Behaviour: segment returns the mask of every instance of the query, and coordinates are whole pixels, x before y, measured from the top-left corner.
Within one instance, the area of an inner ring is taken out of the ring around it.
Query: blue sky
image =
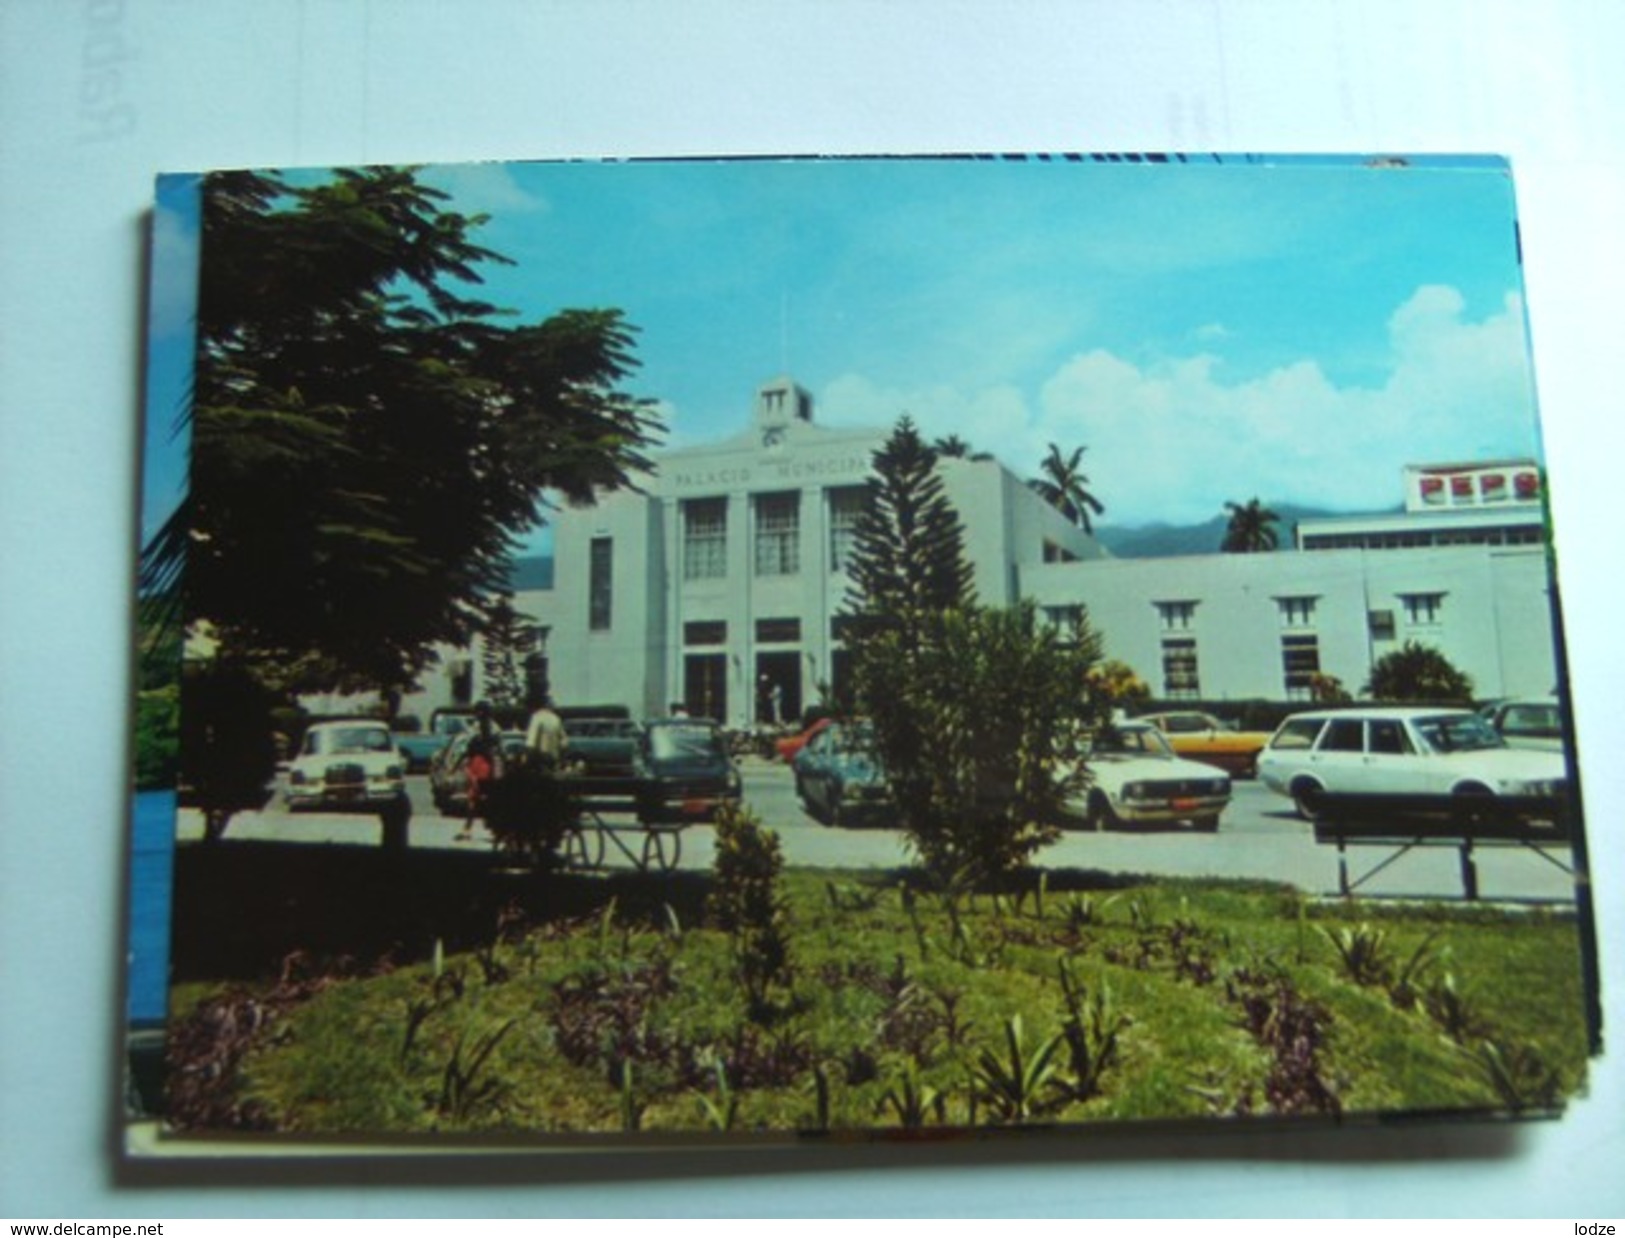
[[[1357,510],[1395,505],[1404,463],[1539,454],[1513,227],[1512,183],[1494,161],[1422,159],[1397,168],[1354,160],[1195,160],[1187,163],[1141,164],[1030,160],[727,161],[455,165],[425,170],[426,179],[453,194],[453,209],[492,216],[477,239],[517,264],[489,269],[484,295],[531,321],[568,306],[618,306],[640,330],[635,392],[659,401],[671,445],[697,444],[738,430],[761,381],[788,372],[813,392],[820,422],[885,426],[906,411],[932,436],[957,433],[1029,476],[1049,443],[1088,446],[1084,464],[1110,524],[1200,521],[1247,497]],[[154,225],[149,522],[174,496],[177,445],[165,436],[183,385],[196,246],[195,177],[161,180]]]

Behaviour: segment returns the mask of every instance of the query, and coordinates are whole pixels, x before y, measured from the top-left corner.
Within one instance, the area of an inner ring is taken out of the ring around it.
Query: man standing
[[[539,707],[530,718],[526,738],[527,748],[537,756],[542,767],[548,771],[556,770],[561,762],[566,742],[566,735],[561,718],[553,709],[551,697],[544,697]]]

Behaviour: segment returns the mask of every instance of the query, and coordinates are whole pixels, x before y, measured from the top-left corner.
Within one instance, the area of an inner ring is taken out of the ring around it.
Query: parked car
[[[1554,752],[1565,751],[1565,735],[1560,706],[1557,698],[1505,699],[1480,711],[1480,715],[1495,729],[1509,747]]]
[[[799,754],[813,738],[834,722],[834,718],[826,716],[818,719],[795,734],[777,739],[774,744],[774,749],[778,757],[788,764],[794,762]]]
[[[290,764],[284,795],[289,810],[310,809],[377,812],[408,806],[404,777],[406,760],[394,743],[387,725],[379,720],[347,719],[314,724],[306,731],[297,755]]]
[[[407,773],[427,773],[435,757],[446,745],[450,736],[420,731],[391,731],[391,740],[407,760]]]
[[[1180,756],[1220,768],[1237,777],[1254,777],[1257,755],[1271,739],[1271,732],[1240,731],[1234,723],[1227,723],[1208,713],[1197,711],[1173,711],[1144,715],[1135,720],[1152,724],[1165,735],[1173,751]]]
[[[820,727],[795,756],[793,763],[796,793],[809,814],[834,827],[849,824],[856,816],[872,814],[888,806],[890,793],[881,766],[873,754],[871,729],[866,724],[845,724],[830,722]]]
[[[1408,796],[1480,796],[1557,797],[1566,791],[1566,769],[1562,754],[1509,748],[1491,725],[1469,710],[1411,707],[1302,713],[1286,718],[1258,760],[1259,775],[1269,788],[1292,799],[1300,817],[1313,821],[1323,810],[1326,793]]]
[[[476,732],[466,728],[453,736],[432,764],[429,773],[431,796],[436,807],[443,816],[462,816],[468,812],[467,781],[467,749]],[[497,733],[502,752],[510,758],[526,750],[525,732],[505,730]]]
[[[632,777],[641,728],[633,720],[622,718],[568,717],[563,720],[566,736],[565,763],[579,765],[582,773],[590,777]]]
[[[677,718],[651,721],[643,728],[634,757],[634,774],[641,782],[638,801],[639,817],[646,821],[712,819],[724,803],[738,804],[741,793],[741,779],[718,726],[706,720]]]
[[[1209,765],[1179,757],[1159,728],[1140,720],[1115,724],[1096,735],[1087,753],[1088,787],[1065,802],[1065,812],[1096,830],[1128,824],[1171,824],[1186,822],[1205,832],[1216,832],[1222,812],[1231,799],[1231,777]]]

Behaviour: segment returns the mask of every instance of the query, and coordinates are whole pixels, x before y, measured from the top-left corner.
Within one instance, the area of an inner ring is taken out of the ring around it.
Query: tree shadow
[[[438,940],[449,953],[489,944],[505,923],[539,925],[591,916],[615,898],[618,918],[662,923],[668,905],[685,925],[700,920],[710,876],[703,873],[585,873],[514,868],[499,854],[419,850],[393,854],[375,848],[230,841],[210,846],[181,846],[175,853],[172,913],[171,981],[254,980],[276,975],[292,954],[323,970],[366,971],[382,964],[400,964],[430,957]]]

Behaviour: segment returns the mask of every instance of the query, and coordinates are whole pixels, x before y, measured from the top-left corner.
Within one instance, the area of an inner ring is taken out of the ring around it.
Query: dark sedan
[[[668,719],[647,723],[639,742],[634,763],[635,776],[640,780],[638,811],[645,822],[711,820],[723,804],[740,802],[741,780],[720,731],[713,723],[695,719]]]
[[[794,763],[796,791],[810,815],[829,824],[838,826],[850,824],[861,815],[871,815],[889,805],[889,791],[881,767],[872,752],[872,732],[865,724],[834,724],[821,729],[796,756]]]

